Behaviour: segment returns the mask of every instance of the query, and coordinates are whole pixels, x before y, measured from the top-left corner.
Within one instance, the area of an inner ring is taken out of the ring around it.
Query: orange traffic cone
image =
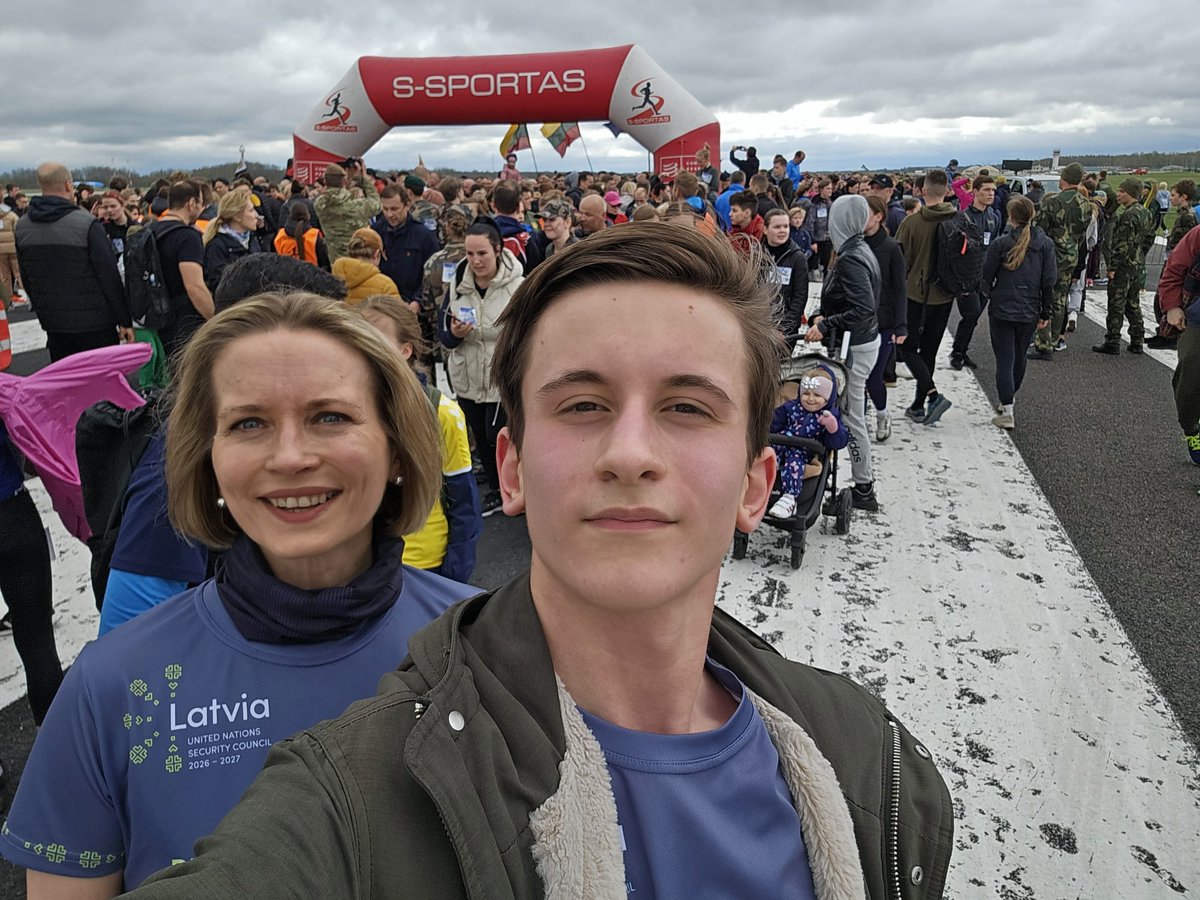
[[[7,315],[1,303],[0,305],[0,370],[5,370],[10,366],[12,361],[11,338]]]

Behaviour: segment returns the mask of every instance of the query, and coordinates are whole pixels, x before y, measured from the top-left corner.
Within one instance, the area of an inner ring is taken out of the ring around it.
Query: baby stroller
[[[834,518],[834,531],[838,534],[849,533],[853,509],[850,487],[839,489],[837,478],[837,453],[815,439],[770,434],[770,444],[804,449],[823,462],[820,473],[804,481],[802,493],[798,496],[795,513],[789,517],[783,518],[765,515],[762,523],[790,533],[791,569],[799,569],[803,559],[807,532],[823,514]],[[820,365],[834,375],[837,390],[834,405],[840,410],[848,379],[848,370],[844,364],[820,352],[807,352],[781,362],[780,384],[795,383],[798,389],[801,375]],[[744,559],[750,538],[747,533],[735,531],[732,553],[734,559]],[[783,491],[778,473],[769,503],[773,505]]]

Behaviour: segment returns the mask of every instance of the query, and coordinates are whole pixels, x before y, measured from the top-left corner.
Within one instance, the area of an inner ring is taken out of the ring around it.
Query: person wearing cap
[[[349,171],[338,164],[332,163],[326,167],[325,176],[326,190],[315,200],[315,207],[325,235],[331,259],[346,256],[350,238],[356,230],[367,227],[372,216],[380,211],[380,198],[372,179],[366,177],[362,161],[355,161]],[[348,178],[355,186],[361,186],[364,196],[360,198],[355,197],[347,186]]]
[[[607,191],[604,196],[604,200],[606,207],[606,217],[609,223],[614,225],[629,222],[628,217],[624,215],[621,209],[621,198],[617,191]]]
[[[383,254],[383,242],[378,232],[368,227],[355,230],[348,241],[346,254],[334,260],[332,267],[332,274],[343,280],[347,289],[346,304],[355,305],[370,296],[381,295],[399,297],[400,293],[393,279],[382,273],[379,267]]]
[[[891,176],[881,173],[872,176],[868,182],[866,194],[877,196],[887,205],[887,214],[884,222],[884,226],[890,236],[894,237],[906,214],[902,204],[895,194],[895,183]]]
[[[1052,359],[1054,350],[1066,349],[1065,333],[1066,329],[1068,297],[1081,244],[1085,241],[1088,227],[1093,217],[1091,205],[1078,188],[1084,176],[1080,163],[1071,163],[1061,170],[1059,181],[1060,192],[1045,197],[1038,206],[1038,224],[1055,245],[1057,270],[1053,307],[1049,325],[1038,330],[1032,347],[1028,352],[1029,358],[1044,361]]]
[[[573,244],[578,242],[579,238],[573,232],[574,209],[566,199],[551,199],[542,202],[537,214],[542,224],[541,232],[545,239],[544,257],[547,258]]]
[[[1139,295],[1145,280],[1145,255],[1155,238],[1151,214],[1140,203],[1142,185],[1137,178],[1130,177],[1123,180],[1117,190],[1118,209],[1113,217],[1104,244],[1103,254],[1108,272],[1106,332],[1104,341],[1092,347],[1095,352],[1110,355],[1119,355],[1122,324],[1123,319],[1128,320],[1129,352],[1139,354],[1144,353],[1144,324]]]
[[[409,175],[404,186],[388,185],[380,195],[381,212],[371,220],[371,229],[377,233],[382,243],[383,255],[379,270],[394,282],[399,294],[419,316],[425,301],[423,294],[424,265],[439,250],[436,235],[413,217],[413,197],[407,186]]]

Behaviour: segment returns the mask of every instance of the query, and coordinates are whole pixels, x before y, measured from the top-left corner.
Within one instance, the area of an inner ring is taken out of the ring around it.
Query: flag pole
[[[536,160],[536,154],[534,151],[532,137],[529,140],[529,147],[531,154],[532,160],[534,164],[535,168],[535,177],[540,174],[540,168]]]
[[[589,165],[589,169],[594,175],[595,170],[586,147],[586,143],[582,134],[582,129],[580,129],[580,135],[579,139],[582,147],[583,147]]]

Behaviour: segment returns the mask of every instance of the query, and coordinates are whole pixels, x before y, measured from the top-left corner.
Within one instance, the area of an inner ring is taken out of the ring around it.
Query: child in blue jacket
[[[836,394],[836,382],[831,372],[823,366],[819,366],[801,376],[797,398],[786,402],[775,410],[770,429],[770,433],[818,440],[831,450],[845,449],[849,441],[849,433],[842,422],[840,414],[832,405]],[[795,514],[804,481],[819,474],[822,469],[822,459],[813,459],[810,451],[776,445],[774,449],[778,460],[783,493],[768,512],[772,517],[787,518]]]

